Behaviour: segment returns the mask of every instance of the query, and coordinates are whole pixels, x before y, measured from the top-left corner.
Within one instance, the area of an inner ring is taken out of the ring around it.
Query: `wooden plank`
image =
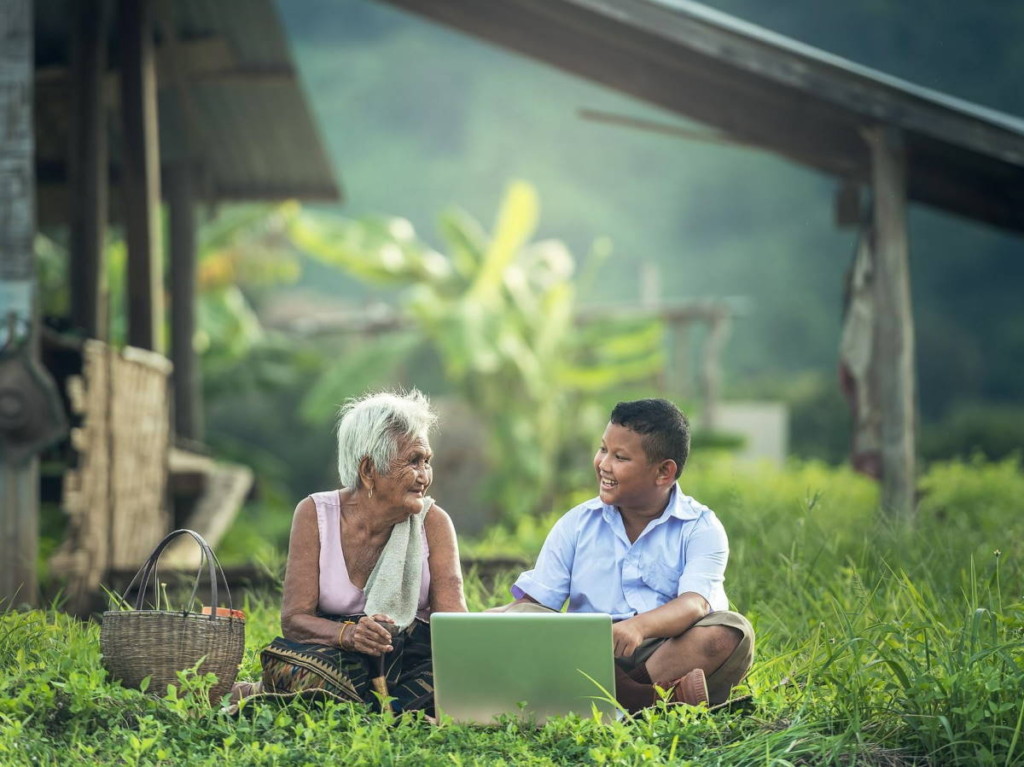
[[[194,189],[191,167],[182,165],[171,169],[167,176],[170,245],[171,357],[173,365],[173,379],[174,423],[176,435],[200,442],[203,437],[200,372],[194,348],[197,253]]]
[[[33,5],[31,0],[0,0],[0,304],[3,308],[3,320],[0,324],[0,345],[28,343],[31,355],[38,356],[33,330],[36,323],[32,297],[35,284],[35,265],[32,245],[35,233],[32,114],[33,26]],[[19,604],[35,605],[37,601],[38,501],[39,475],[37,459],[14,465],[0,454],[0,610]]]
[[[127,274],[128,344],[151,351],[159,348],[163,310],[160,247],[160,179],[155,62],[152,29],[152,0],[120,0],[118,8],[121,84],[121,115],[123,127],[121,197],[124,213],[125,237],[128,249]]]
[[[108,154],[104,78],[106,74],[106,0],[82,0],[74,6],[75,22],[72,26],[71,125],[68,159],[68,206],[70,280],[75,289],[71,291],[71,319],[73,324],[84,331],[88,338],[106,339],[103,283],[105,234],[108,212]]]
[[[215,550],[240,510],[252,486],[254,477],[251,469],[245,465],[222,462],[211,462],[203,492],[198,499],[195,508],[183,524],[185,528],[197,531]],[[201,563],[201,552],[191,539],[180,539],[169,546],[162,560],[169,567],[198,567]]]
[[[906,217],[906,156],[901,132],[891,127],[880,126],[865,129],[865,137],[873,157],[872,172],[874,234],[874,273],[873,283],[875,308],[873,378],[876,382],[880,419],[882,487],[882,507],[887,513],[909,519],[915,511],[916,466],[915,434],[916,430],[916,382],[914,356],[914,328],[912,315]]]

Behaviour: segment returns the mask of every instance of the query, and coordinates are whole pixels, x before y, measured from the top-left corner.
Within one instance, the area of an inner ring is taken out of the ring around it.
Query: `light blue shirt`
[[[534,569],[522,573],[510,590],[516,599],[528,595],[545,606],[558,611],[568,598],[568,612],[594,612],[610,614],[615,621],[657,608],[685,592],[695,592],[707,600],[712,610],[728,610],[728,601],[724,588],[724,574],[728,558],[728,540],[723,526],[712,511],[680,491],[676,485],[664,513],[650,522],[635,542],[630,543],[620,514],[615,507],[603,504],[599,498],[592,499],[572,509],[559,519],[546,538]]]

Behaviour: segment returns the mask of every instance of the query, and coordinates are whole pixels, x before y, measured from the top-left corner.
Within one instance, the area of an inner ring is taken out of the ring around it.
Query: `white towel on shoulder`
[[[368,578],[364,591],[366,596],[365,611],[367,615],[385,614],[393,618],[398,626],[403,629],[412,623],[417,613],[422,576],[423,543],[422,539],[424,518],[433,504],[433,498],[425,497],[421,512],[394,526],[392,532]]]

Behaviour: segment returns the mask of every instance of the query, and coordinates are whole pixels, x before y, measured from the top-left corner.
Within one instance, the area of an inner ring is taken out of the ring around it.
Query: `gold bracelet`
[[[348,620],[350,621],[344,621],[341,625],[338,636],[338,645],[341,649],[345,649],[343,643],[345,631],[349,626],[355,625],[354,621]]]

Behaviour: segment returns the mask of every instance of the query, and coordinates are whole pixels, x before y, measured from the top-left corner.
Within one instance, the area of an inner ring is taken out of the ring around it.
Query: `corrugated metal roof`
[[[198,167],[201,195],[211,201],[269,200],[274,199],[339,200],[340,189],[295,67],[272,0],[174,0],[155,3],[161,162],[165,166],[187,161]],[[67,80],[61,85],[61,71],[67,72],[71,46],[69,24],[73,17],[71,0],[36,0],[37,70],[47,73],[37,78],[37,113],[46,120],[37,120],[40,183],[63,184],[68,125]],[[117,173],[120,124],[116,119],[110,121],[112,166]],[[112,9],[109,14],[110,64],[116,76],[116,26]],[[116,94],[116,85],[111,83],[110,92]]]

